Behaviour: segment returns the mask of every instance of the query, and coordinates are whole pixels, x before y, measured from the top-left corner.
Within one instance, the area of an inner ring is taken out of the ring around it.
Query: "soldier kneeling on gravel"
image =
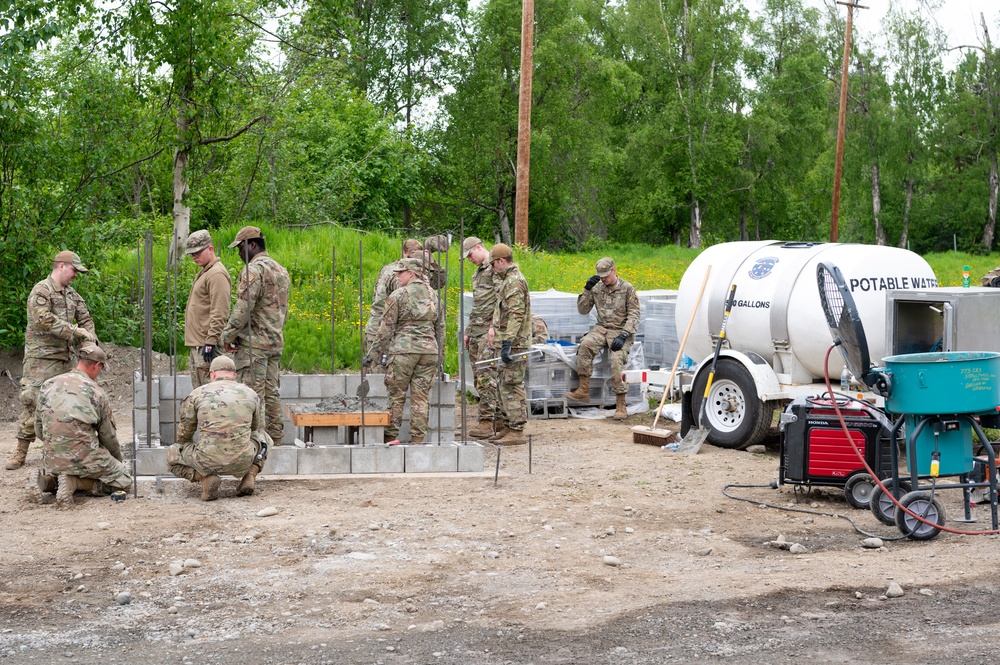
[[[220,474],[229,474],[241,479],[237,489],[237,496],[253,495],[255,488],[255,478],[262,468],[271,439],[265,430],[260,398],[250,387],[238,382],[234,361],[226,356],[215,357],[210,366],[210,382],[194,389],[184,400],[181,406],[177,435],[178,443],[167,448],[167,461],[171,474],[202,484],[202,501],[217,500],[221,482]],[[192,441],[196,429],[199,433],[199,441]]]
[[[38,490],[42,493],[55,493],[59,504],[73,504],[73,494],[79,490],[90,491],[94,496],[107,495],[116,490],[126,490],[131,487],[132,479],[125,464],[118,441],[109,398],[96,381],[107,363],[106,352],[96,345],[86,344],[79,351],[79,360],[75,369],[47,380],[40,388],[35,416],[35,429],[43,443],[41,468],[35,473]]]

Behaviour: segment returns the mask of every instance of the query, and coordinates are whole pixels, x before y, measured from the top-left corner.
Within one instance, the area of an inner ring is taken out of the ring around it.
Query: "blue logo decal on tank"
[[[758,280],[767,277],[772,271],[774,267],[778,262],[778,258],[774,257],[766,257],[757,260],[753,266],[748,272],[749,276],[753,279]]]

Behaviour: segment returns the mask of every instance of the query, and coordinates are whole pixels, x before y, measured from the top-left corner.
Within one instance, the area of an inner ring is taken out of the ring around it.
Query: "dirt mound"
[[[121,346],[109,343],[101,343],[110,360],[98,382],[110,396],[116,413],[124,413],[131,409],[133,372],[141,367],[143,350],[128,346]],[[0,421],[5,422],[13,421],[19,418],[22,410],[19,398],[20,389],[18,384],[22,374],[23,348],[14,350],[0,350]],[[153,367],[155,373],[167,373],[170,367],[170,358],[167,354],[153,353]]]

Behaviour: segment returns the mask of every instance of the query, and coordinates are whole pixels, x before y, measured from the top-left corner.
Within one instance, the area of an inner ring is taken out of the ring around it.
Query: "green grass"
[[[329,226],[280,230],[262,225],[270,254],[288,269],[292,282],[282,367],[294,372],[329,372],[334,368],[331,359],[331,308],[335,315],[336,371],[359,369],[359,324],[367,321],[374,281],[381,267],[399,257],[402,238]],[[635,244],[604,245],[600,250],[570,254],[517,250],[514,257],[534,292],[550,289],[578,293],[594,270],[595,261],[605,255],[615,258],[620,275],[639,289],[676,289],[687,267],[699,252],[674,246],[657,247]],[[75,283],[92,308],[100,338],[141,347],[141,289],[137,288],[135,249],[112,250],[95,262],[95,271]],[[169,351],[174,333],[180,362],[186,355],[183,345],[183,316],[189,287],[198,268],[185,258],[177,276],[176,303],[171,303],[166,261],[166,238],[159,238],[154,246],[154,347],[159,351]],[[962,266],[970,264],[972,283],[977,286],[981,275],[1000,264],[1000,257],[948,252],[925,256],[942,286],[960,286]],[[448,254],[446,372],[457,372],[457,317],[460,291],[458,239]],[[212,231],[217,251],[235,280],[242,265],[235,251],[226,247],[239,229],[234,225]],[[359,241],[363,250],[363,304],[359,313],[358,287]],[[465,262],[466,290],[470,290],[474,264]],[[335,280],[330,280],[334,248],[336,264]]]

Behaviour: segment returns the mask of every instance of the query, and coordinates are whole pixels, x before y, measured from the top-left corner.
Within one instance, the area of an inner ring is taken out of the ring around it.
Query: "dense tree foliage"
[[[0,344],[15,343],[23,328],[23,297],[57,248],[92,253],[108,245],[131,246],[151,227],[161,242],[181,242],[191,229],[257,222],[276,228],[326,224],[418,234],[465,227],[485,237],[510,238],[514,205],[521,3],[515,0],[329,0],[125,0],[119,3],[41,0],[0,0],[0,264]],[[736,239],[824,240],[828,237],[844,21],[843,8],[811,9],[798,0],[763,0],[751,14],[741,3],[717,0],[535,0],[530,243],[546,248],[586,248],[609,239],[694,246]],[[991,39],[999,21],[996,12],[976,18],[980,44],[965,46],[954,60],[926,2],[918,14],[891,9],[879,34],[856,33],[850,71],[847,136],[840,222],[842,240],[902,245],[921,252],[957,247],[989,252],[995,243],[1000,137],[1000,51]]]

